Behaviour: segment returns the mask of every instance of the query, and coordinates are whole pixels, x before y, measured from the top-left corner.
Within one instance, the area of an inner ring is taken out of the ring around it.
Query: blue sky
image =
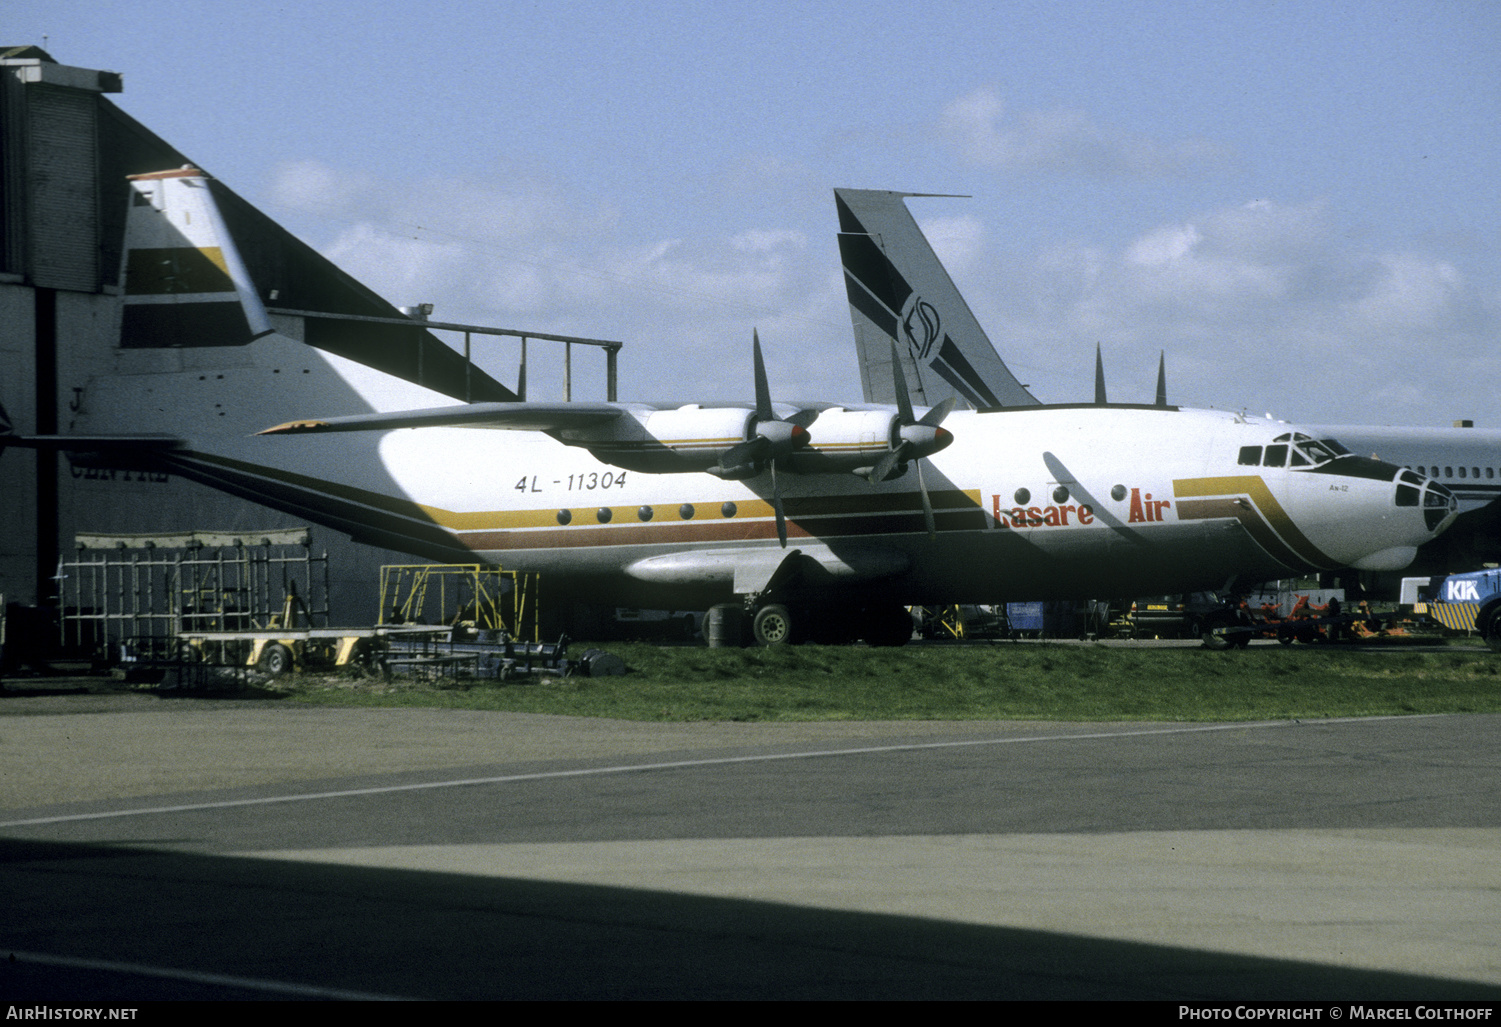
[[[1485,2],[1166,2],[692,3],[268,3],[10,0],[0,43],[44,45],[59,62],[123,72],[119,105],[362,280],[398,303],[432,301],[438,318],[623,340],[621,398],[725,399],[750,395],[750,330],[759,327],[778,397],[858,401],[860,394],[834,239],[834,186],[970,194],[969,200],[912,200],[912,208],[1006,361],[1047,402],[1090,398],[1095,343],[1102,344],[1114,400],[1150,400],[1158,351],[1166,350],[1171,399],[1304,420],[1445,425],[1458,416],[1501,428],[1501,128],[1501,5]],[[549,399],[560,360],[533,348],[532,395]],[[576,396],[602,399],[598,360],[576,359]],[[513,349],[485,359],[503,381],[515,378]]]

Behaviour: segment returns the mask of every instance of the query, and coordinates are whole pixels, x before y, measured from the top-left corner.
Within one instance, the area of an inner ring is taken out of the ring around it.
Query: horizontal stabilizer
[[[9,446],[32,449],[71,452],[159,451],[179,448],[185,443],[176,436],[160,434],[29,435],[17,434],[14,430],[12,420],[4,408],[0,406],[0,449]]]
[[[184,444],[183,440],[174,436],[158,435],[0,435],[0,443],[28,448],[98,452],[109,450],[161,450],[178,448]]]

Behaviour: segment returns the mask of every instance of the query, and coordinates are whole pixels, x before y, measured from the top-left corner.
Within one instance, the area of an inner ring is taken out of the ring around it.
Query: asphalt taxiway
[[[82,695],[0,700],[0,837],[8,896],[0,921],[0,994],[31,1001],[172,997],[631,998],[822,998],[1485,999],[1501,998],[1501,716],[1481,715],[1222,725],[985,723],[647,724],[474,711],[301,709],[286,703]]]

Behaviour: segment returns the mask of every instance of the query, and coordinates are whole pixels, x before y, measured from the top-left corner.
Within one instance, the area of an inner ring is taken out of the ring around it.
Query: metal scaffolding
[[[116,654],[120,643],[133,638],[173,638],[186,631],[230,631],[285,626],[300,614],[310,627],[328,626],[329,567],[327,553],[314,557],[308,528],[251,532],[196,531],[165,534],[76,534],[74,552],[60,557],[57,576],[63,648],[79,653]]]
[[[425,330],[461,332],[464,336],[463,351],[465,366],[465,402],[472,402],[471,372],[473,368],[472,335],[520,338],[521,353],[516,394],[523,402],[527,397],[527,340],[561,341],[564,345],[564,401],[572,401],[572,346],[581,345],[603,349],[606,359],[606,398],[610,403],[617,400],[618,378],[618,354],[624,343],[616,341],[452,322],[428,321],[426,314],[432,310],[429,304],[422,306],[423,313],[418,316],[393,318],[369,315],[344,314],[283,308],[268,308],[268,313],[298,317],[420,327]],[[422,384],[421,348],[418,349],[417,383]]]
[[[509,639],[540,641],[537,605],[537,574],[509,571],[477,564],[425,565],[387,565],[382,567],[380,594],[381,624],[425,624],[468,625],[479,631],[504,631]]]

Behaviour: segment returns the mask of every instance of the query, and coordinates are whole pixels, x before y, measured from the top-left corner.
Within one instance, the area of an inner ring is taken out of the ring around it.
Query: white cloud
[[[784,250],[802,250],[806,248],[807,240],[801,233],[785,229],[773,230],[761,230],[757,229],[743,232],[731,237],[731,244],[741,252],[766,254]]]
[[[1130,264],[1159,267],[1188,259],[1194,246],[1202,240],[1202,236],[1192,224],[1177,226],[1170,226],[1152,231],[1132,244],[1126,251],[1126,259]]]
[[[1349,305],[1352,318],[1372,332],[1405,331],[1445,324],[1461,316],[1466,284],[1458,270],[1446,262],[1425,261],[1411,254],[1383,254],[1376,259],[1368,290]]]
[[[817,265],[804,234],[772,223],[709,238],[622,239],[613,229],[614,217],[593,213],[548,184],[508,182],[503,186],[470,179],[375,183],[315,163],[283,165],[273,194],[276,202],[348,221],[320,250],[349,273],[395,303],[433,302],[435,319],[625,341],[619,390],[622,398],[707,400],[751,397],[750,344],[752,328],[759,326],[777,394],[858,401],[859,388],[841,285],[836,303],[828,290],[831,270]],[[558,389],[560,354],[530,348],[529,394],[548,399],[547,387]],[[574,352],[575,383],[586,380],[598,361]],[[495,372],[506,382],[515,378],[514,360],[508,354]],[[575,396],[602,399],[602,380],[589,392],[576,383]],[[831,347],[849,358],[829,360]],[[814,347],[806,343],[810,333],[822,340]],[[497,342],[490,352],[510,352]]]
[[[991,170],[1025,173],[1072,173],[1093,176],[1160,177],[1227,165],[1231,155],[1224,148],[1200,139],[1165,142],[1094,124],[1084,112],[1062,109],[1046,111],[1011,111],[994,87],[982,87],[947,104],[941,115],[942,132],[966,160]]]
[[[992,338],[1010,340],[1001,353],[1018,366],[1062,371],[1068,378],[1042,397],[1053,402],[1079,399],[1085,390],[1095,342],[1103,343],[1113,399],[1149,399],[1158,351],[1166,349],[1172,399],[1192,405],[1249,406],[1309,420],[1433,423],[1432,409],[1494,409],[1495,401],[1469,366],[1501,326],[1496,306],[1451,262],[1419,253],[1354,245],[1321,204],[1285,205],[1262,200],[1147,229],[1114,252],[1092,245],[1058,247],[1039,256],[1034,265],[987,277],[994,291],[1032,296],[1034,304],[980,303],[1003,313]],[[1046,375],[1022,370],[1023,378],[1046,381]]]
[[[366,209],[381,190],[376,180],[365,174],[349,173],[312,160],[280,162],[274,169],[269,193],[274,203],[297,210],[333,216],[349,215]]]

